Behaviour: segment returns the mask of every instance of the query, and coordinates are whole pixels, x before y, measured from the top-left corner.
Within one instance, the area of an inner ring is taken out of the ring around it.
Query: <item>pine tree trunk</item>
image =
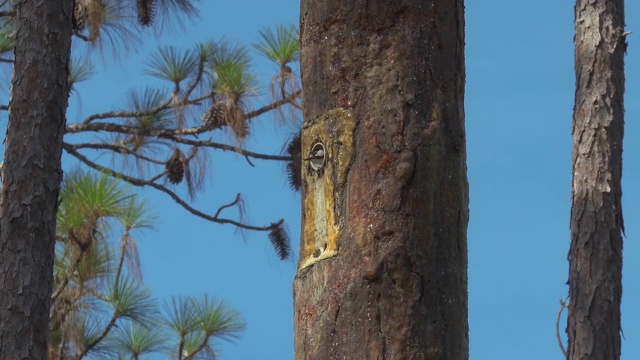
[[[303,228],[299,268],[294,284],[295,322],[295,359],[398,359],[468,359],[467,243],[468,197],[464,119],[464,8],[462,0],[398,1],[368,0],[303,0],[301,8],[301,67],[304,97],[303,155],[307,160],[303,169]],[[317,153],[323,147],[324,158]]]
[[[69,92],[68,79],[68,68],[70,56],[72,0],[41,1],[15,0],[15,60],[10,103],[8,128],[5,140],[5,153],[0,200],[0,359],[45,359],[47,351],[47,339],[53,264],[57,200],[62,173],[61,164],[62,143]]]
[[[624,31],[624,0],[577,0],[575,10],[575,52],[576,94],[573,121],[573,172],[571,222],[571,243],[569,257],[569,291],[570,299],[567,331],[569,340],[568,358],[572,360],[600,359],[615,360],[620,358],[621,344],[620,306],[622,291],[622,234],[624,230],[621,201],[622,152],[624,121],[623,97],[624,93],[624,55],[626,45]]]

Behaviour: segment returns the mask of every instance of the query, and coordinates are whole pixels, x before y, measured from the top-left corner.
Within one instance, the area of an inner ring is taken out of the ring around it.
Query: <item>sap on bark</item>
[[[302,138],[302,148],[307,154],[307,165],[303,170],[303,184],[304,202],[303,207],[304,227],[302,235],[301,254],[298,267],[302,269],[308,267],[321,260],[336,256],[338,252],[338,239],[342,225],[335,220],[341,219],[344,207],[342,194],[348,171],[353,155],[353,136],[355,128],[355,122],[350,112],[343,109],[334,109],[319,117],[306,121],[303,127]]]

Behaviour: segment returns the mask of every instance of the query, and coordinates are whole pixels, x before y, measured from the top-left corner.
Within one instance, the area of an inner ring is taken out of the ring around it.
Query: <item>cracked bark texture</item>
[[[68,67],[70,57],[72,0],[15,0],[15,60],[9,111],[9,119],[5,143],[5,153],[0,201],[0,359],[45,359],[46,355],[55,235],[57,200],[62,173],[61,166],[62,140],[69,94]]]
[[[456,359],[468,359],[468,338],[467,255],[468,191],[464,118],[464,8],[462,0],[301,0],[301,63],[305,122],[337,108],[348,109],[355,119],[354,158],[349,167],[346,182],[335,187],[335,207],[344,215],[336,220],[339,231],[339,254],[299,271],[294,281],[295,325],[295,359]]]
[[[569,342],[567,359],[576,360],[596,359],[607,360],[620,359],[621,347],[621,320],[620,305],[622,293],[622,253],[624,228],[621,201],[622,154],[624,121],[623,97],[624,93],[624,55],[626,45],[624,35],[624,0],[577,0],[575,8],[575,55],[576,89],[573,123],[573,171],[571,221],[571,242],[569,256],[569,291],[570,299],[567,331]]]

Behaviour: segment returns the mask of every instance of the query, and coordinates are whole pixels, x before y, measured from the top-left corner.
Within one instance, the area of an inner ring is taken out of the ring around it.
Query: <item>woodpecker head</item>
[[[310,156],[303,159],[304,161],[308,161],[311,167],[315,171],[321,170],[324,165],[325,161],[325,150],[322,144],[318,142],[311,148]]]

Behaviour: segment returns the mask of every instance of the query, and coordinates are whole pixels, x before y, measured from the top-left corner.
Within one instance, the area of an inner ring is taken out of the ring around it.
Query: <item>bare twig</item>
[[[218,218],[218,217],[222,210],[226,209],[224,208],[229,208],[236,205],[240,200],[241,193],[238,193],[234,201],[231,202],[231,203],[220,206],[220,207],[217,211],[214,216],[214,218]]]
[[[78,31],[77,30],[73,32],[73,36],[74,35],[80,39],[86,42],[91,42],[90,38],[84,35]]]
[[[567,352],[562,341],[560,333],[560,320],[563,310],[568,307],[568,297],[564,299],[560,299],[560,308],[557,314],[555,328],[556,326],[556,336],[558,344],[565,358],[567,357]]]
[[[90,43],[91,41],[88,36],[83,35],[80,31],[76,30],[73,33],[73,35],[77,36],[80,40]]]
[[[255,167],[255,166],[251,161],[247,155],[245,155],[245,158],[248,163],[251,167]]]
[[[161,178],[167,174],[167,172],[166,170],[161,172],[155,176],[147,180],[147,181],[152,182],[154,182]]]
[[[9,63],[13,63],[16,62],[12,59],[0,58],[0,62]]]

